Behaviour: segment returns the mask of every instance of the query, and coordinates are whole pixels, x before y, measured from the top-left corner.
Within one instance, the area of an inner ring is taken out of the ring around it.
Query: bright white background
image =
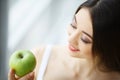
[[[69,24],[71,21],[74,13],[77,8],[81,3],[82,2],[86,0],[10,0],[9,3],[9,32],[8,45],[8,49],[10,54],[16,50],[19,49],[30,49],[40,45],[55,44],[66,44],[67,42],[67,33],[66,29]]]

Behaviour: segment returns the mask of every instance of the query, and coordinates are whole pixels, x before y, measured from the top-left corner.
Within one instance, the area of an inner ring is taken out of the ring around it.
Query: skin
[[[9,79],[7,80],[34,80],[34,72],[32,72],[23,77],[19,78],[20,77],[16,77],[15,72],[13,69],[10,69],[8,77]]]
[[[44,80],[120,80],[120,74],[116,73],[118,72],[113,72],[107,73],[99,71],[95,66],[94,62],[93,64],[92,49],[92,37],[93,33],[91,19],[88,9],[84,8],[83,8],[74,16],[73,20],[70,25],[67,29],[68,33],[68,40],[69,44],[64,46],[53,46],[50,57],[46,71],[44,75]],[[43,47],[37,48],[34,50],[32,50],[35,54],[37,61],[37,65],[35,70],[35,74],[33,73],[27,75],[23,77],[24,79],[16,79],[15,77],[14,70],[10,71],[9,76],[9,80],[34,80],[33,78],[36,78],[39,70],[43,54],[44,54],[45,49],[44,45]],[[25,79],[26,78],[31,78],[33,79]]]

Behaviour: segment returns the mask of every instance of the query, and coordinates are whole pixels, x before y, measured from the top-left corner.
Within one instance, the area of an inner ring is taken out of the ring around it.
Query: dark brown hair
[[[98,64],[96,65],[100,67],[101,66],[105,69],[103,70],[111,71],[115,71],[120,72],[120,0],[89,0],[85,1],[83,4],[82,3],[79,7],[76,12],[77,13],[80,9],[85,7],[86,8],[89,10],[91,16],[93,29],[93,47],[92,45],[93,56],[98,56],[99,60]]]

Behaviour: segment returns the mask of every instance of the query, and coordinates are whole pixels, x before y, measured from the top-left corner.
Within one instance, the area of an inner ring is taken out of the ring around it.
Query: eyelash
[[[86,41],[83,37],[79,38],[86,44],[90,44],[91,42],[87,40]],[[73,29],[77,29],[77,27],[73,25],[71,24],[73,23],[70,24]],[[82,34],[82,36],[83,36],[83,35]]]
[[[73,29],[77,29],[77,27],[71,24],[70,24]]]
[[[80,39],[86,44],[90,44],[91,42],[88,38],[87,41],[85,37],[84,39],[82,35]]]

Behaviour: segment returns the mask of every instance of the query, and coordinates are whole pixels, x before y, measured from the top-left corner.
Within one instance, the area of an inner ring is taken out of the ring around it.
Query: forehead
[[[92,36],[93,35],[92,22],[89,11],[87,8],[81,8],[75,16],[76,17],[77,25],[79,29],[86,32],[90,35]]]

